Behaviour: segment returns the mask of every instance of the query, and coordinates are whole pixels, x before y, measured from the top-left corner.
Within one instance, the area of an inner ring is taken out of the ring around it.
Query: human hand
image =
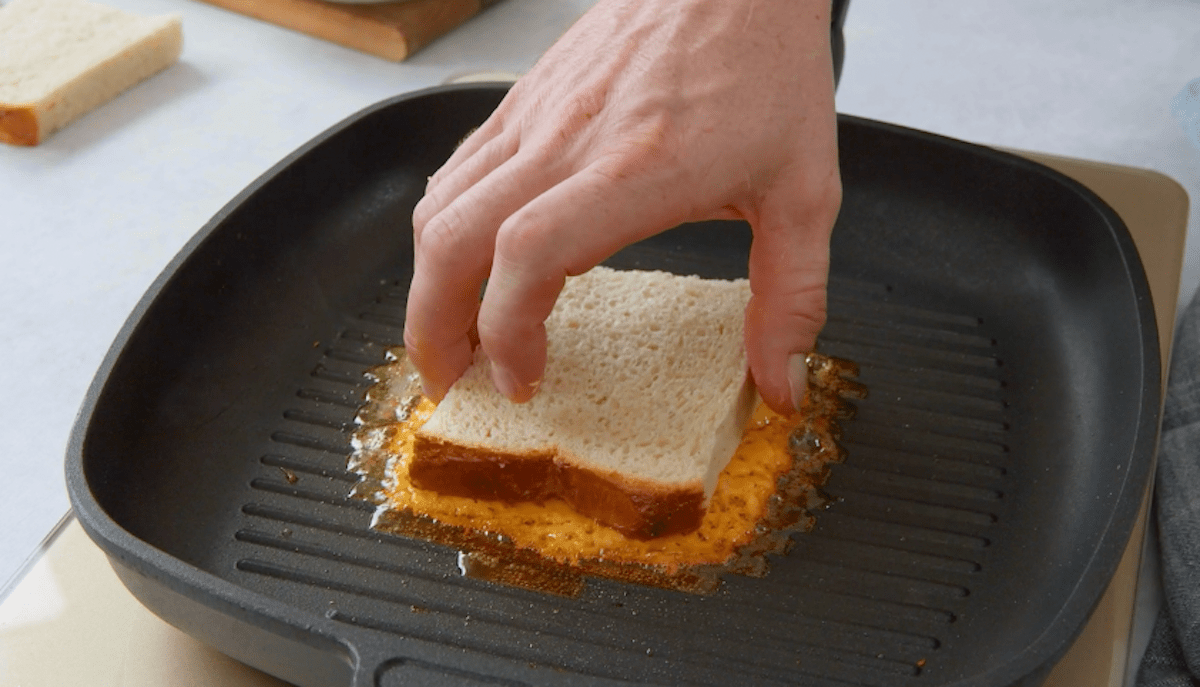
[[[752,296],[744,316],[748,363],[762,397],[777,412],[798,408],[807,384],[803,354],[811,350],[824,321],[830,232],[840,205],[830,32],[830,0],[602,0],[576,23],[512,89],[492,116],[468,138],[433,177],[414,213],[414,273],[408,303],[404,342],[430,396],[438,401],[472,362],[472,329],[492,362],[492,379],[499,391],[518,403],[533,397],[545,368],[545,322],[568,275],[583,273],[623,247],[684,222],[721,218],[747,219],[754,235],[749,261]]]

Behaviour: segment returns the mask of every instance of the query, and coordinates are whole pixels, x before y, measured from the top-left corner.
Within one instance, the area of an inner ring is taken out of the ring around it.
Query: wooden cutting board
[[[500,0],[405,0],[394,2],[359,4],[347,4],[317,0],[203,0],[204,2],[390,60],[400,61]]]

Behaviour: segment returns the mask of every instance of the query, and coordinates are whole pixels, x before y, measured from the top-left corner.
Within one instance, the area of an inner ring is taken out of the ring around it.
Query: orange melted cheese
[[[413,455],[414,434],[432,413],[436,405],[422,398],[405,421],[397,423],[384,450],[394,457],[383,488],[387,508],[421,514],[441,524],[505,536],[515,547],[535,550],[539,555],[568,565],[591,559],[658,567],[670,573],[688,566],[725,563],[734,557],[738,549],[756,539],[756,525],[768,514],[769,500],[776,492],[779,479],[792,468],[793,457],[787,452],[788,437],[799,421],[778,415],[761,403],[743,429],[743,440],[721,475],[699,529],[689,533],[644,540],[633,539],[576,512],[560,499],[534,503],[508,504],[447,495],[414,487],[407,477],[408,458]]]

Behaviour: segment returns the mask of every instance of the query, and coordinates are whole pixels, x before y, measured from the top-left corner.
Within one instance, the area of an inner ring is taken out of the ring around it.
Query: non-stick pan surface
[[[836,502],[762,580],[733,575],[708,598],[593,579],[579,599],[563,599],[459,576],[454,550],[371,531],[369,507],[347,496],[355,478],[344,469],[352,420],[367,384],[361,374],[400,340],[411,262],[410,213],[431,173],[504,96],[502,86],[473,86],[430,90],[381,103],[331,129],[271,170],[219,213],[170,265],[132,315],[96,377],[70,444],[66,474],[77,515],[133,593],[164,619],[235,657],[299,685],[500,684],[608,684],[1037,685],[1080,630],[1116,568],[1148,480],[1158,424],[1159,352],[1147,285],[1132,242],[1117,216],[1082,187],[1042,167],[992,150],[851,117],[839,122],[845,203],[834,234],[828,325],[818,345],[824,352],[858,361],[870,395],[844,429],[848,457],[827,483]],[[608,264],[725,277],[744,276],[750,235],[743,224],[711,223],[681,227],[620,252]]]

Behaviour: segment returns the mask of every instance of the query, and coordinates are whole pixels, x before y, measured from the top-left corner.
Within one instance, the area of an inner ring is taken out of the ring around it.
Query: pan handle
[[[375,687],[383,685],[381,679],[388,667],[389,659],[382,659],[372,656],[360,654],[359,658],[354,668],[351,687]]]
[[[417,684],[497,684],[498,676],[490,673],[490,669],[497,667],[482,664],[468,665],[448,665],[424,658],[397,656],[393,654],[383,657],[360,654],[354,669],[351,687],[398,687]],[[510,673],[509,677],[519,684],[544,682],[547,678],[543,675],[540,680],[535,674],[525,673],[518,677]],[[522,667],[516,667],[516,672],[523,673]],[[512,684],[505,680],[500,680],[505,684]]]
[[[405,663],[405,659],[395,657],[393,653],[381,654],[361,650],[357,651],[358,659],[354,666],[351,687],[382,687],[386,685],[401,684],[405,683],[395,681],[395,674],[391,680],[386,679],[387,674],[391,671],[394,666]]]
[[[361,655],[355,667],[351,687],[396,687],[413,684],[443,684],[449,681],[457,682],[462,680],[465,671],[451,667],[443,666],[424,660],[390,654],[386,656]]]

